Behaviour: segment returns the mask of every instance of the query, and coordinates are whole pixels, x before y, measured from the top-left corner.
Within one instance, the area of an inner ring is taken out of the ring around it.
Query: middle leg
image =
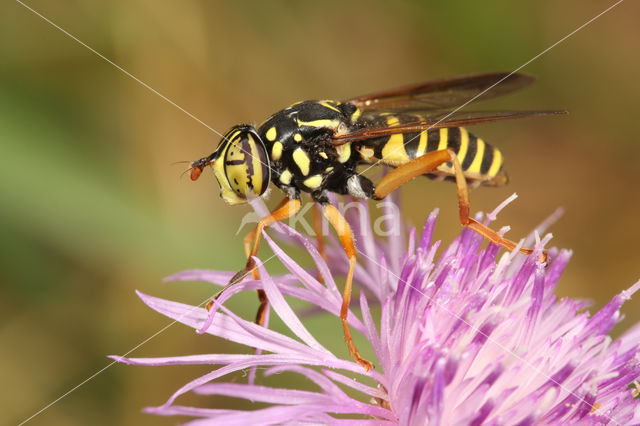
[[[363,366],[367,370],[373,369],[373,364],[361,356],[355,345],[347,319],[352,289],[352,284],[357,255],[352,231],[349,225],[337,208],[330,204],[325,204],[323,207],[323,213],[338,235],[342,246],[349,260],[349,267],[343,292],[343,300],[340,313],[340,317],[343,327],[344,337],[350,352],[350,353],[357,363]]]

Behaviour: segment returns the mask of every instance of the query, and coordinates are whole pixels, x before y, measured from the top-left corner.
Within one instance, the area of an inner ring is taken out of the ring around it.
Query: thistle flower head
[[[538,260],[548,237],[536,242],[536,252],[528,257],[515,253],[498,254],[500,248],[492,244],[482,249],[483,238],[468,229],[438,255],[441,242],[431,242],[438,211],[430,214],[420,235],[411,230],[405,243],[402,232],[392,233],[385,241],[373,237],[367,203],[349,215],[358,243],[359,261],[353,282],[362,289],[351,305],[360,308],[361,319],[352,311],[347,318],[352,328],[366,337],[377,360],[376,370],[366,371],[354,361],[336,356],[311,334],[284,297],[300,299],[337,318],[342,298],[333,276],[346,273],[347,259],[336,241],[329,241],[326,263],[310,240],[285,225],[278,226],[282,239],[298,243],[308,251],[325,283],[318,282],[316,271],[301,267],[265,233],[264,238],[289,273],[272,277],[257,258],[261,281],[246,280],[229,289],[220,302],[242,290],[264,289],[272,307],[294,337],[259,326],[222,306],[208,326],[206,309],[138,294],[149,307],[196,330],[206,325],[205,332],[258,350],[249,354],[211,354],[157,358],[113,358],[124,363],[140,365],[211,364],[216,369],[185,384],[160,406],[147,408],[148,413],[196,417],[187,424],[250,424],[317,423],[430,425],[447,424],[627,424],[640,422],[637,381],[640,377],[640,323],[614,341],[607,334],[621,318],[620,307],[640,286],[640,282],[618,295],[592,316],[586,311],[586,301],[555,297],[554,289],[572,253],[550,248],[548,266]],[[192,407],[176,404],[177,397],[188,392],[207,395],[222,395],[270,404],[267,408],[240,410]],[[316,391],[272,387],[260,384],[263,378],[285,371],[302,375],[316,385]],[[168,280],[198,280],[224,286],[234,273],[193,269],[173,276]],[[253,369],[247,384],[224,382],[225,376],[243,369]],[[387,214],[386,227],[403,228],[398,214]],[[380,317],[372,315],[371,304],[380,305]],[[262,377],[255,377],[255,367],[261,367]]]

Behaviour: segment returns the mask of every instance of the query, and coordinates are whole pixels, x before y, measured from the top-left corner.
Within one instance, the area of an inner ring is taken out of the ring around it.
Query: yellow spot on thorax
[[[294,139],[297,143],[298,142],[302,141],[302,135],[299,133],[295,133],[294,135]]]
[[[283,144],[279,141],[277,141],[273,144],[272,151],[272,156],[271,156],[273,161],[278,161],[281,157],[283,148]]]
[[[592,407],[590,411],[590,413],[593,413],[600,408],[601,404],[597,402],[595,402]]]
[[[318,128],[326,128],[335,129],[340,125],[340,121],[336,119],[324,119],[314,120],[306,122],[299,119],[297,119],[298,126],[304,126]]]
[[[292,155],[294,161],[304,176],[308,175],[310,167],[310,160],[308,156],[305,151],[301,148],[297,148]]]
[[[319,101],[318,104],[319,104],[334,111],[339,112],[341,111],[335,106],[337,105],[335,101],[329,100],[321,100],[323,101]]]
[[[351,122],[352,123],[356,123],[356,122],[359,118],[361,115],[361,110],[358,108],[356,108],[356,109],[352,114],[350,118]]]
[[[366,147],[362,146],[364,147],[360,147],[358,151],[361,157],[364,161],[370,162],[372,159],[374,155],[374,151],[372,148]]]
[[[328,155],[323,151],[319,152],[319,154],[322,158],[327,159],[328,159]]]
[[[387,116],[386,121],[388,126],[391,127],[398,126],[400,123],[399,119],[395,116],[394,116],[387,114],[383,114]]]
[[[287,169],[285,169],[281,174],[279,178],[280,182],[286,185],[290,184],[293,176],[291,172]]]
[[[338,155],[338,160],[340,163],[344,163],[348,161],[351,155],[351,143],[349,142],[342,145],[340,145],[336,147],[336,151]]]
[[[308,178],[303,182],[305,186],[311,189],[315,189],[321,186],[322,182],[322,176],[320,175],[315,175],[313,176]]]
[[[273,141],[276,139],[277,135],[277,131],[275,127],[272,127],[267,130],[266,135],[267,140],[272,141]]]

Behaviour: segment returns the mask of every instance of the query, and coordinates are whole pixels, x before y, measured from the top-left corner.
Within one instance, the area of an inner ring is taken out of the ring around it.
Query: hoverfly
[[[373,366],[360,355],[352,339],[347,319],[356,254],[352,231],[340,212],[330,203],[326,193],[331,192],[379,201],[403,184],[418,176],[455,181],[457,186],[460,222],[491,241],[510,250],[515,249],[515,244],[469,216],[468,186],[500,186],[507,182],[501,151],[461,127],[494,121],[558,113],[560,111],[458,111],[457,107],[473,101],[491,99],[514,92],[533,83],[534,78],[525,74],[487,73],[428,82],[341,101],[327,100],[298,102],[274,114],[257,128],[244,124],[234,126],[225,134],[217,148],[212,154],[191,163],[191,179],[196,180],[206,166],[211,166],[219,184],[221,197],[230,205],[246,203],[249,197],[262,196],[271,182],[285,193],[284,201],[269,215],[261,219],[255,229],[244,238],[245,248],[248,259],[245,267],[234,276],[226,288],[238,282],[251,272],[254,279],[260,279],[252,258],[256,255],[262,230],[272,224],[294,216],[301,209],[301,192],[309,193],[318,208],[336,231],[349,260],[349,268],[344,289],[341,317],[346,342],[354,359],[368,370]],[[366,164],[381,164],[394,168],[376,184],[357,172],[357,167]],[[268,300],[263,292],[259,290],[260,306],[255,322],[262,325]],[[519,249],[526,254],[531,254],[531,249]]]

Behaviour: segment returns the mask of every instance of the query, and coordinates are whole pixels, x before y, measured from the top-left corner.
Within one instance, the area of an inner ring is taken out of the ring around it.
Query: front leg
[[[292,199],[288,199],[284,204],[269,215],[259,220],[259,221],[253,233],[253,241],[248,256],[245,268],[237,273],[230,281],[228,285],[232,285],[242,279],[255,268],[255,264],[253,257],[257,255],[262,231],[267,227],[277,222],[290,218],[299,212],[301,207],[301,202],[299,198],[294,198]]]
[[[228,284],[224,287],[214,296],[214,300],[218,299],[225,290],[239,282],[247,275],[257,270],[253,258],[257,254],[262,231],[267,227],[277,222],[285,220],[293,216],[298,213],[301,207],[301,203],[300,199],[296,197],[291,199],[285,198],[279,207],[269,215],[259,220],[255,229],[245,237],[245,249],[247,253],[247,261],[246,266],[232,277]],[[262,324],[264,320],[264,312],[268,301],[265,294],[259,290],[258,294],[261,304],[256,319],[257,323]],[[207,310],[210,310],[213,305],[213,300],[206,305]],[[259,275],[254,275],[254,278],[259,278]]]

